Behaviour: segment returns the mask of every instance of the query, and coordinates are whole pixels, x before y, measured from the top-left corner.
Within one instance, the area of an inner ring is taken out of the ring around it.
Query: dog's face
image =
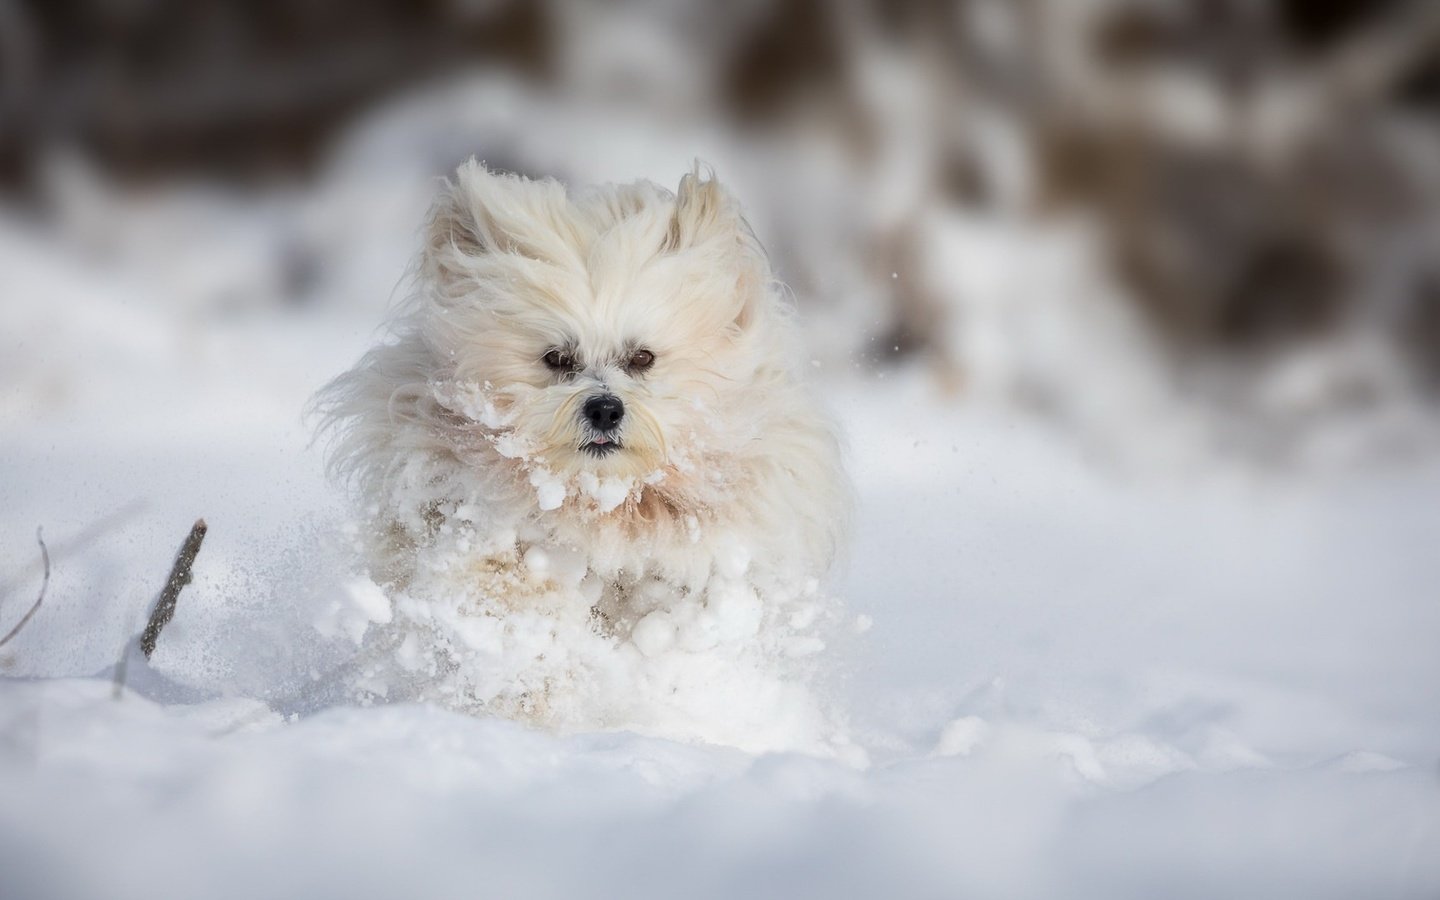
[[[462,169],[432,215],[424,259],[423,338],[469,401],[451,406],[508,457],[561,474],[644,479],[755,440],[765,372],[790,367],[776,319],[782,316],[765,258],[733,202],[714,181],[686,175],[676,196],[647,182],[571,197],[558,184],[493,174],[472,163]]]

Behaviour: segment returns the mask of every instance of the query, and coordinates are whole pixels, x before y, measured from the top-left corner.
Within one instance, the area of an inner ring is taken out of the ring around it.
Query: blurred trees
[[[790,145],[842,161],[857,200],[852,247],[821,243],[821,253],[857,258],[882,309],[865,327],[889,352],[926,354],[962,381],[971,362],[961,340],[970,312],[947,280],[921,275],[947,262],[935,222],[971,215],[1026,223],[1079,214],[1099,228],[1108,265],[1152,335],[1175,360],[1266,357],[1277,347],[1343,334],[1365,334],[1395,349],[1417,381],[1440,387],[1440,6],[1428,0],[1194,0],[961,0],[949,4],[915,0],[741,0],[728,4],[634,0],[598,5],[572,0],[307,0],[235,2],[220,0],[39,0],[0,5],[0,174],[11,190],[27,190],[38,162],[56,145],[77,144],[118,178],[197,171],[244,179],[259,173],[303,173],[342,124],[400,88],[478,66],[578,104],[597,97],[712,125],[760,148]],[[788,271],[805,301],[823,304],[825,293],[796,249]]]

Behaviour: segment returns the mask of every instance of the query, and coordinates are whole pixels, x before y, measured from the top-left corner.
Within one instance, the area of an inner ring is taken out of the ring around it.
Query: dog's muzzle
[[[625,416],[624,405],[620,398],[611,394],[601,394],[592,397],[585,402],[581,410],[581,417],[588,427],[589,439],[580,449],[597,456],[603,456],[620,449],[619,430]]]

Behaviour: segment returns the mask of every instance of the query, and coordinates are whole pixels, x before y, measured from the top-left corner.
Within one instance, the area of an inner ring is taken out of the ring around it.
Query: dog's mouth
[[[619,440],[602,435],[598,435],[580,446],[581,451],[597,458],[606,456],[624,448]]]

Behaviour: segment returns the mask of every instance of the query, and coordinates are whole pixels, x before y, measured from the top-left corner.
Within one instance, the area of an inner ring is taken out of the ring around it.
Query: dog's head
[[[640,478],[755,438],[766,381],[793,367],[780,325],[785,316],[762,251],[734,202],[713,177],[686,174],[675,194],[647,182],[569,195],[560,183],[490,173],[474,161],[462,167],[431,213],[422,261],[421,337],[465,399],[448,404],[453,412],[486,429],[504,453],[564,476],[590,472],[599,477]]]

